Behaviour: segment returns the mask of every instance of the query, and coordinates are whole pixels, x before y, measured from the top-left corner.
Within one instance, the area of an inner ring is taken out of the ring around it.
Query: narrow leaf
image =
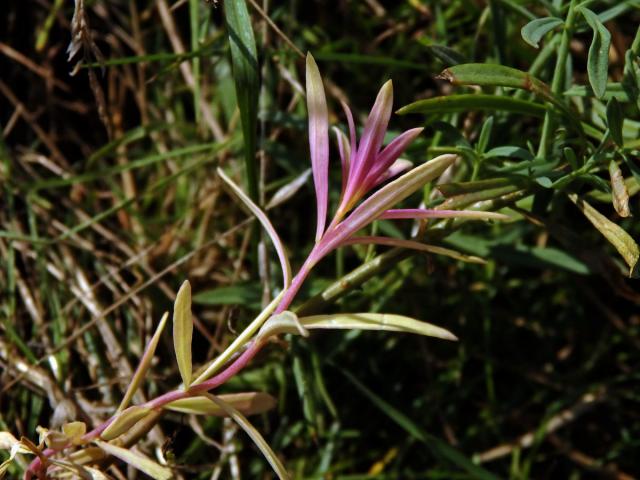
[[[223,394],[218,397],[240,411],[245,415],[251,415],[260,414],[270,410],[276,406],[276,399],[267,393],[257,392]],[[188,398],[177,400],[166,405],[162,408],[188,414],[193,414],[217,416],[227,416],[226,412],[216,404],[211,402],[209,398],[202,396],[197,396]]]
[[[258,99],[260,89],[258,61],[256,44],[245,0],[230,0],[224,2],[224,12],[229,38],[234,80],[244,142],[244,150],[247,184],[250,198],[257,200],[258,196],[258,184],[257,177],[258,167],[255,159]]]
[[[369,236],[365,237],[359,237],[349,238],[340,245],[365,244],[376,244],[395,247],[411,249],[445,256],[468,263],[485,264],[485,260],[475,256],[466,255],[456,251],[443,247],[425,244],[416,241],[394,238],[374,236]]]
[[[320,240],[324,232],[328,205],[328,168],[329,162],[328,117],[327,105],[321,77],[316,63],[312,55],[308,53],[306,59],[306,92],[308,115],[309,141],[311,158],[317,205],[317,220],[316,241]]]
[[[173,342],[178,366],[185,390],[189,388],[192,378],[192,360],[191,349],[193,329],[193,324],[191,312],[191,287],[189,282],[185,281],[178,292],[174,305],[173,326]]]
[[[611,35],[594,12],[584,7],[577,7],[593,31],[593,36],[588,55],[587,68],[589,82],[597,98],[602,99],[606,90],[608,75],[609,50],[611,41]]]
[[[151,410],[150,408],[141,406],[132,406],[126,409],[119,414],[115,418],[107,427],[100,436],[103,440],[109,441],[127,432],[139,421],[148,415]]]
[[[465,218],[483,220],[507,220],[511,217],[495,212],[491,212],[475,210],[442,210],[420,209],[392,209],[384,212],[378,219],[419,219],[442,218]]]
[[[140,453],[99,440],[94,440],[97,445],[108,454],[113,456],[119,459],[150,476],[155,480],[169,480],[175,477],[169,468],[162,466],[149,458]]]
[[[629,208],[629,193],[626,186],[625,181],[619,166],[613,158],[609,164],[609,170],[612,192],[612,201],[615,211],[622,217],[629,217],[631,214]]]
[[[612,139],[619,147],[623,147],[624,142],[623,137],[623,122],[624,118],[622,110],[619,103],[615,97],[612,97],[607,104],[606,110],[607,126]]]
[[[457,337],[447,330],[429,323],[421,321],[408,317],[399,315],[379,313],[342,313],[340,314],[318,315],[303,317],[299,318],[300,323],[306,328],[310,330],[317,329],[349,329],[402,332],[407,333],[411,333],[443,339],[447,340],[456,341]]]
[[[283,273],[284,283],[284,290],[286,290],[291,282],[291,267],[284,247],[275,229],[264,212],[219,168],[217,170],[218,174],[231,189],[232,191],[260,222],[272,241],[278,255]]]
[[[640,256],[640,249],[635,241],[626,231],[603,215],[588,203],[574,194],[568,196],[575,205],[582,211],[585,216],[603,235],[616,249],[626,262],[630,269],[629,276],[634,278],[638,276],[638,260]]]
[[[140,362],[123,398],[118,408],[118,411],[122,411],[127,408],[133,396],[140,386],[144,381],[147,372],[149,368],[162,333],[166,324],[168,317],[168,313],[165,313],[159,323],[141,358]]]
[[[218,397],[207,393],[205,396],[220,408],[226,412],[228,416],[232,417],[250,437],[261,451],[281,480],[290,478],[290,477],[280,460],[258,431],[239,411],[229,404]]]
[[[526,24],[521,30],[522,37],[527,43],[535,48],[539,48],[539,42],[546,34],[558,26],[564,23],[562,19],[555,17],[545,17],[533,20]]]
[[[459,94],[426,99],[417,101],[401,108],[396,113],[401,115],[413,113],[421,113],[436,114],[462,112],[473,110],[502,111],[517,113],[541,117],[545,115],[546,110],[543,105],[526,100],[519,99],[502,95],[480,94]]]
[[[270,337],[283,333],[294,333],[306,337],[309,335],[308,331],[302,326],[296,314],[290,311],[284,311],[269,318],[269,320],[264,324],[259,333],[257,340],[259,341],[263,341]]]

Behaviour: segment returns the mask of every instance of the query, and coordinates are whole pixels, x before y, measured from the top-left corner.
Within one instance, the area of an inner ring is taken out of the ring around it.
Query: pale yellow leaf
[[[147,415],[151,410],[150,408],[141,406],[133,406],[126,409],[117,416],[102,433],[100,436],[103,440],[111,440],[125,433],[139,421]]]
[[[251,415],[263,413],[275,407],[276,403],[276,399],[267,393],[257,392],[248,392],[246,393],[224,394],[217,396],[222,400],[235,408],[245,415]],[[227,416],[227,414],[223,409],[206,397],[202,396],[197,396],[173,401],[162,408],[188,414],[195,414],[219,416]]]
[[[188,389],[191,383],[192,375],[192,362],[191,349],[193,329],[193,323],[191,313],[191,289],[189,281],[185,281],[178,292],[174,305],[173,326],[173,339],[175,352],[179,370],[185,389]]]

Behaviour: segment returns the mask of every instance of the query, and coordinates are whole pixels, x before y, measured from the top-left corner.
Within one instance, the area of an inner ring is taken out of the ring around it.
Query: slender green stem
[[[571,0],[569,5],[564,27],[561,38],[561,42],[558,51],[554,73],[551,86],[552,93],[557,94],[561,93],[565,81],[566,65],[577,12],[576,13],[577,0]],[[538,156],[543,158],[546,157],[549,140],[554,128],[554,120],[552,112],[547,112],[544,120],[538,152]]]

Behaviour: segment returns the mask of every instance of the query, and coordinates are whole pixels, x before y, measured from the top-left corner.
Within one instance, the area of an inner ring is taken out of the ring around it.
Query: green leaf
[[[261,414],[274,408],[277,402],[274,397],[266,393],[258,392],[249,392],[245,393],[236,393],[219,395],[220,399],[237,409],[245,415]],[[162,407],[165,409],[188,414],[219,416],[227,416],[226,411],[213,402],[208,398],[203,396],[195,396],[174,401]]]
[[[478,94],[459,94],[420,100],[400,108],[396,113],[400,115],[415,113],[441,114],[446,113],[464,112],[472,110],[503,111],[523,114],[541,117],[545,115],[546,110],[544,106],[527,100],[518,99],[502,95]]]
[[[494,122],[493,116],[489,116],[483,125],[477,142],[476,150],[479,154],[483,154],[488,146],[490,139]]]
[[[426,47],[430,54],[439,60],[447,66],[452,66],[464,63],[467,63],[467,58],[456,50],[447,46],[434,44]]]
[[[192,354],[191,349],[193,329],[193,323],[191,313],[191,287],[189,282],[185,281],[178,292],[174,305],[173,326],[173,339],[175,352],[179,370],[184,386],[185,390],[189,388],[192,378]]]
[[[99,440],[95,440],[96,445],[108,454],[113,456],[119,459],[150,476],[155,480],[169,480],[174,478],[173,472],[168,468],[160,465],[154,461],[140,453]]]
[[[244,150],[247,185],[250,198],[257,202],[258,196],[258,167],[256,159],[256,137],[258,100],[260,87],[258,59],[255,38],[245,0],[226,0],[224,4],[225,17],[229,38],[234,79],[244,141]]]
[[[606,111],[607,125],[612,139],[619,147],[623,147],[624,142],[622,133],[623,123],[623,113],[619,103],[615,97],[610,99],[607,105]]]
[[[634,278],[638,276],[638,260],[640,256],[640,249],[635,241],[626,231],[603,215],[588,203],[574,194],[568,196],[575,205],[579,208],[596,229],[600,231],[603,235],[616,249],[623,258],[629,267],[629,276]]]
[[[226,412],[227,415],[234,419],[238,424],[250,437],[261,451],[281,480],[291,478],[280,460],[258,431],[239,411],[219,397],[206,393],[205,394],[206,397],[217,406]]]
[[[551,91],[549,86],[529,73],[513,68],[500,65],[490,64],[470,63],[455,66],[445,69],[437,78],[447,80],[456,85],[474,85],[492,87],[506,87],[526,90],[551,103],[566,115],[576,121],[579,127],[579,121],[568,108]]]
[[[152,408],[140,406],[131,406],[123,411],[118,415],[114,419],[107,427],[100,436],[104,440],[109,441],[127,432],[139,421],[145,417],[150,413]]]
[[[123,411],[129,404],[135,393],[144,380],[147,372],[149,368],[162,333],[168,318],[168,313],[165,313],[162,318],[153,336],[149,342],[131,381],[119,406],[117,411]]]
[[[533,20],[526,24],[521,30],[521,35],[524,41],[535,48],[539,48],[539,42],[546,34],[558,26],[562,25],[564,23],[562,19],[555,17],[546,17]]]
[[[600,21],[595,13],[584,7],[578,7],[577,9],[583,16],[593,31],[593,36],[588,55],[587,67],[589,82],[597,98],[602,99],[606,91],[608,76],[608,71],[609,51],[611,40],[611,36],[609,32]]]

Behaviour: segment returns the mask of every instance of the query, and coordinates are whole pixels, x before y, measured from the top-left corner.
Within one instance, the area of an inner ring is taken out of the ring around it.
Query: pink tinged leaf
[[[275,248],[279,258],[283,274],[284,288],[286,290],[290,284],[292,276],[290,264],[283,244],[278,235],[275,229],[264,212],[243,192],[241,188],[237,185],[218,167],[217,172],[220,177],[230,188],[232,192],[250,211],[260,222],[270,238]]]
[[[410,169],[414,164],[408,160],[404,159],[398,159],[384,172],[381,174],[372,186],[373,188],[400,174]]]
[[[342,242],[340,246],[358,244],[374,244],[411,249],[445,256],[468,263],[486,264],[486,261],[481,258],[464,254],[448,248],[432,245],[425,244],[415,241],[395,238],[372,236],[361,237],[349,238]]]
[[[316,241],[320,240],[324,232],[328,205],[328,172],[329,154],[328,131],[328,113],[325,95],[321,77],[316,63],[312,55],[308,53],[306,59],[306,84],[310,151],[313,175],[316,193],[317,209],[317,222]]]
[[[341,195],[344,194],[344,190],[346,186],[349,172],[350,159],[351,153],[351,149],[348,140],[346,136],[342,131],[335,127],[333,127],[334,134],[335,134],[339,152],[341,158],[342,174],[342,188]]]
[[[368,224],[380,217],[389,208],[403,200],[419,189],[429,181],[437,177],[447,169],[456,159],[456,155],[450,154],[445,154],[414,168],[400,177],[384,186],[361,204],[343,221],[334,228],[328,231],[320,245],[310,256],[316,262],[330,251]]]
[[[494,212],[490,212],[469,210],[442,210],[420,209],[392,209],[384,212],[378,219],[420,219],[453,218],[464,218],[484,220],[508,220],[510,217],[506,215]]]
[[[368,190],[374,186],[381,175],[385,173],[405,150],[408,146],[423,130],[423,128],[414,128],[403,133],[397,137],[376,157],[375,164],[371,166],[370,170],[367,172],[364,183],[364,188]]]
[[[356,143],[357,140],[356,135],[355,125],[352,113],[347,104],[341,101],[341,105],[344,111],[346,116],[349,129],[350,141],[350,151],[352,156],[355,155],[357,150]]]
[[[376,158],[384,139],[392,109],[393,99],[393,86],[390,79],[382,87],[379,92],[374,105],[370,113],[364,128],[361,140],[357,149],[357,154],[353,155],[351,170],[348,184],[344,197],[349,198],[361,190],[362,184],[364,179]]]

